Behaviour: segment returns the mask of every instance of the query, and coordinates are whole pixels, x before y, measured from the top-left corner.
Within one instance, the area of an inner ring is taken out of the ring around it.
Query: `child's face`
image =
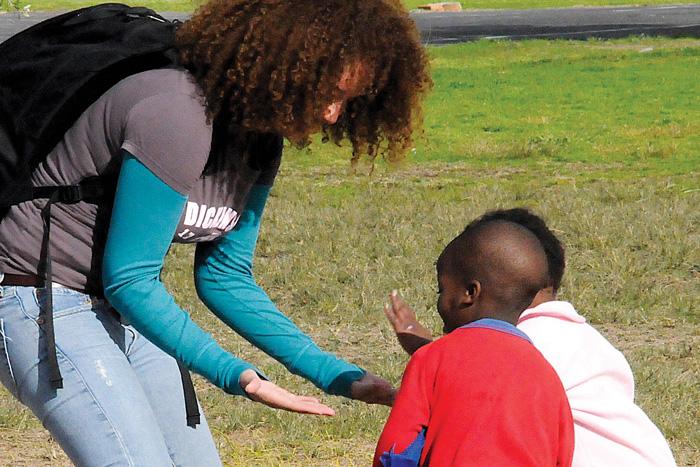
[[[461,309],[461,304],[466,293],[466,289],[454,275],[449,273],[446,267],[438,262],[437,272],[438,288],[438,293],[437,310],[444,324],[443,330],[446,334],[463,324]]]

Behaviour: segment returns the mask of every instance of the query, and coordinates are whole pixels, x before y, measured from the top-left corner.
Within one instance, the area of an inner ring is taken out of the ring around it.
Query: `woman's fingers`
[[[307,396],[299,396],[284,389],[269,381],[262,380],[258,377],[247,384],[244,389],[251,399],[273,408],[286,410],[298,413],[331,416],[335,415],[335,411],[331,408],[321,403],[315,398]]]
[[[299,397],[301,401],[316,403],[320,403],[320,402],[317,398],[309,396],[296,396]]]
[[[318,402],[314,403],[312,402],[308,402],[300,401],[295,407],[292,411],[299,413],[309,414],[313,415],[330,416],[335,416],[335,411],[331,408]]]
[[[311,398],[303,396],[296,395],[268,381],[263,381],[256,395],[261,402],[271,407],[301,413],[331,416],[336,415],[333,409]]]

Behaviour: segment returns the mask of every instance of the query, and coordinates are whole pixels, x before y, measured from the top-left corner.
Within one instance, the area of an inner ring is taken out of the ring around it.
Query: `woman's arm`
[[[106,297],[114,308],[147,338],[160,348],[229,393],[244,394],[237,380],[242,372],[253,367],[225,351],[206,333],[194,323],[186,312],[179,307],[159,279],[164,259],[170,245],[187,198],[164,183],[132,156],[128,155],[124,159],[120,174],[103,261],[103,282]]]
[[[267,295],[255,282],[252,271],[252,264],[262,213],[271,187],[264,185],[255,185],[251,191],[247,205],[235,229],[218,241],[198,245],[196,257],[195,282],[200,297],[205,304],[228,325],[253,344],[279,361],[292,372],[309,380],[326,392],[351,397],[351,385],[365,376],[365,371],[322,350],[289,319],[279,311]]]
[[[273,391],[275,407],[297,410],[299,400],[292,400],[295,396],[286,392],[280,393],[272,383],[262,381],[253,373],[254,367],[225,351],[205,332],[190,319],[189,315],[176,304],[159,279],[164,260],[187,199],[162,181],[130,154],[125,153],[117,187],[111,221],[103,261],[103,279],[105,294],[111,305],[148,339],[160,348],[230,394],[247,394],[240,386],[251,387],[247,395],[271,406],[265,395]],[[316,413],[328,413],[327,408],[314,407],[313,399],[301,398],[313,407],[305,405],[300,411]],[[245,378],[240,378],[245,371]]]

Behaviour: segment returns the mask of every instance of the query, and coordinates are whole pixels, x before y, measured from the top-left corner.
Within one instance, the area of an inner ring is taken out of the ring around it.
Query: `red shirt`
[[[458,329],[417,351],[411,359],[404,374],[401,387],[376,449],[374,465],[379,467],[381,454],[393,448],[395,452],[402,452],[425,427],[427,431],[420,463],[436,466],[462,465],[496,467],[530,466],[534,467],[571,466],[574,443],[573,421],[566,394],[556,373],[535,347],[525,338],[500,330],[472,327]]]

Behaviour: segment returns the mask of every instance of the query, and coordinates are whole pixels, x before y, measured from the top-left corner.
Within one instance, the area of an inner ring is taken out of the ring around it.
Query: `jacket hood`
[[[569,302],[561,301],[548,301],[550,302],[545,302],[533,308],[529,308],[522,313],[518,321],[518,324],[535,317],[550,317],[578,323],[584,323],[587,321],[584,317],[577,313],[573,306]]]

